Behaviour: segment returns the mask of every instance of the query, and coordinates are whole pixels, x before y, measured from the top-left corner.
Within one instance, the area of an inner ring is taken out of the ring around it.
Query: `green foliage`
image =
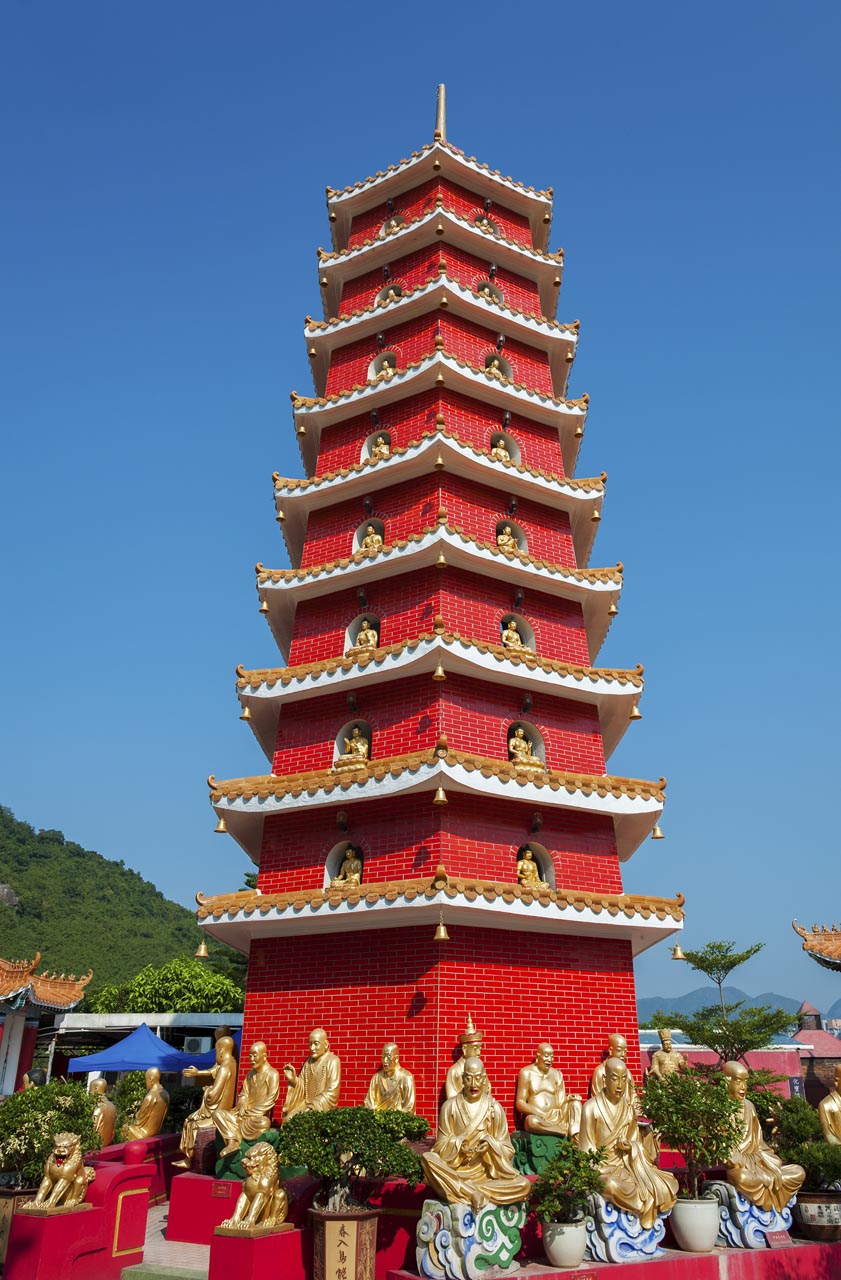
[[[14,906],[0,900],[0,934],[4,959],[32,959],[39,950],[50,971],[80,974],[94,971],[91,989],[124,983],[146,965],[194,953],[202,937],[192,911],[166,898],[156,887],[120,862],[109,860],[66,839],[60,831],[37,831],[27,823],[16,820],[9,809],[0,805],[0,883],[9,884],[18,901]],[[231,949],[209,939],[210,964],[225,963],[220,957],[232,955]]]
[[[651,1020],[656,1027],[669,1027],[685,1033],[692,1043],[705,1046],[717,1054],[720,1062],[743,1060],[747,1053],[766,1047],[774,1035],[790,1031],[793,1020],[792,1014],[767,1006],[744,1007],[741,1001],[721,1007],[715,1005],[705,1006],[692,1015],[681,1014],[673,1011],[658,1011]]]
[[[200,1107],[203,1091],[201,1087],[193,1085],[178,1085],[169,1090],[170,1098],[169,1106],[162,1131],[180,1133],[185,1119]]]
[[[720,990],[730,973],[750,959],[764,947],[764,943],[753,944],[742,952],[735,952],[735,944],[731,941],[711,941],[699,950],[688,950],[684,952],[684,960],[695,970],[703,973],[715,983]]]
[[[85,1086],[77,1082],[54,1081],[45,1085],[12,1094],[0,1104],[0,1170],[16,1172],[21,1185],[37,1186],[41,1181],[44,1165],[51,1149],[53,1136],[64,1131],[80,1135],[82,1151],[98,1150],[102,1142],[94,1130],[92,1116],[98,1100],[87,1093]]]
[[[823,1133],[818,1113],[803,1097],[794,1096],[784,1099],[778,1098],[773,1117],[772,1143],[785,1163],[800,1162],[793,1159],[792,1152],[806,1143],[823,1142]]]
[[[152,1013],[175,1012],[234,1012],[242,1009],[244,997],[242,989],[225,977],[207,967],[206,963],[192,958],[179,957],[170,961],[159,968],[148,966],[123,985],[105,987],[87,1002],[91,1011],[99,1013],[120,1012]]]
[[[145,1081],[145,1073],[139,1070],[128,1072],[122,1076],[111,1092],[110,1097],[117,1110],[116,1132],[119,1136],[124,1126],[133,1122],[139,1107],[147,1091]]]
[[[286,1166],[305,1166],[312,1176],[326,1182],[325,1203],[332,1212],[353,1207],[352,1185],[364,1176],[402,1178],[415,1185],[423,1180],[419,1158],[407,1142],[424,1138],[430,1127],[424,1118],[393,1111],[375,1111],[362,1107],[342,1107],[326,1112],[300,1112],[283,1124],[278,1150],[280,1161]]]
[[[786,1151],[784,1158],[785,1162],[799,1164],[804,1168],[806,1175],[802,1188],[803,1192],[813,1192],[829,1190],[841,1190],[841,1146],[830,1144],[824,1141],[814,1141],[793,1147]]]
[[[712,1081],[690,1070],[673,1073],[663,1078],[649,1075],[643,1088],[641,1101],[644,1112],[664,1144],[680,1152],[686,1161],[692,1198],[698,1198],[699,1169],[724,1162],[741,1135],[741,1103],[729,1097],[724,1080]]]
[[[604,1156],[603,1148],[593,1151],[581,1151],[568,1139],[561,1139],[557,1154],[548,1161],[534,1183],[530,1195],[530,1205],[539,1219],[544,1222],[572,1223],[578,1221],[584,1213],[590,1196],[601,1192],[602,1185],[599,1168]]]

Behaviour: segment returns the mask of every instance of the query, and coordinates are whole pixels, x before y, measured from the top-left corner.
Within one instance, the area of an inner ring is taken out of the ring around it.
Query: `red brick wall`
[[[385,223],[394,215],[401,215],[407,223],[428,213],[436,207],[436,197],[441,193],[444,208],[472,222],[478,214],[484,214],[484,198],[461,186],[448,181],[434,178],[395,198],[393,214],[385,200],[354,217],[347,246],[355,247],[367,240],[376,239]],[[532,242],[527,218],[494,202],[488,216],[495,224],[501,236],[530,248]]]
[[[391,281],[409,290],[437,277],[439,260],[446,262],[448,276],[470,289],[475,289],[479,282],[488,279],[490,264],[497,261],[497,244],[488,236],[485,257],[452,246],[435,243],[409,254],[400,255],[399,241],[394,241],[395,258],[390,263]],[[498,271],[494,282],[501,292],[505,303],[530,314],[540,314],[541,310],[536,283],[498,263]],[[340,304],[341,314],[347,314],[373,303],[385,284],[382,267],[347,280],[343,288]]]
[[[265,1040],[271,1062],[279,1068],[289,1060],[299,1069],[307,1054],[307,1037],[312,1026],[325,1025],[332,1050],[343,1060],[342,1105],[360,1104],[385,1040],[397,1039],[403,1064],[415,1075],[418,1113],[435,1120],[445,1072],[455,1057],[468,1012],[484,1034],[483,1056],[494,1093],[514,1123],[513,1102],[518,1070],[532,1058],[538,1041],[550,1038],[569,1089],[585,1095],[590,1076],[612,1031],[627,1035],[629,1068],[639,1081],[640,1066],[630,943],[545,934],[535,935],[451,925],[449,943],[433,942],[434,923],[426,926],[259,941],[253,944],[246,999],[243,1044]]]

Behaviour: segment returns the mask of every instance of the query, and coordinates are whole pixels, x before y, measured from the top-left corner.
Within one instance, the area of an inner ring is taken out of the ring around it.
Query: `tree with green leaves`
[[[687,950],[683,957],[690,967],[711,979],[718,988],[719,1003],[700,1008],[693,1014],[683,1014],[672,1011],[657,1011],[652,1018],[653,1026],[677,1029],[687,1035],[692,1043],[703,1045],[716,1053],[720,1062],[744,1060],[749,1052],[765,1047],[775,1035],[790,1031],[793,1019],[790,1013],[768,1006],[744,1006],[744,1000],[728,1004],[724,998],[724,983],[731,972],[743,964],[764,947],[764,943],[757,943],[738,953],[732,941],[711,941],[699,950]]]
[[[159,967],[147,966],[128,982],[118,986],[105,986],[88,1001],[88,1008],[95,1013],[131,1012],[136,1013],[192,1012],[224,1013],[240,1011],[243,1006],[244,992],[237,984],[207,966],[206,962],[192,958],[177,958]]]

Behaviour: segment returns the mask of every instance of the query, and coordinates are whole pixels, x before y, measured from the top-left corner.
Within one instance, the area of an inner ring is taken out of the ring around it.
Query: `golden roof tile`
[[[794,920],[792,926],[797,934],[803,939],[802,948],[814,959],[825,967],[833,969],[841,969],[841,925],[821,926],[815,924],[809,932]]]
[[[481,229],[468,219],[449,209],[439,206],[435,211],[430,210],[401,224],[388,238],[395,240],[415,226],[427,221],[443,212],[451,219],[478,235],[494,241],[500,245],[512,248],[523,254],[554,264],[564,262],[564,252],[562,248],[553,253],[540,250],[530,245],[524,245],[500,234]],[[320,247],[317,251],[319,263],[323,264],[349,257],[358,253],[360,249],[381,245],[385,238],[378,235],[369,239],[365,239],[353,246],[341,250],[327,251]]]
[[[499,170],[494,170],[474,157],[466,157],[464,151],[443,139],[435,142],[426,144],[416,151],[411,151],[409,158],[404,158],[397,164],[390,165],[383,171],[379,170],[373,175],[342,188],[335,189],[329,186],[326,188],[328,200],[333,197],[352,193],[365,187],[406,165],[412,160],[416,160],[437,147],[447,151],[457,158],[463,159],[492,176],[499,178],[507,184],[535,197],[551,200],[553,196],[553,188],[537,189],[502,175]]]
[[[87,975],[78,978],[74,975],[35,974],[41,958],[40,951],[33,961],[12,962],[0,959],[0,1003],[25,1000],[32,1004],[57,1009],[70,1009],[82,999],[84,990],[94,974],[91,969]]]

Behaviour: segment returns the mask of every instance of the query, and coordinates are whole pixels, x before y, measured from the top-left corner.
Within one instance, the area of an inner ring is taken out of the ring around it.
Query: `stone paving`
[[[125,1280],[151,1280],[155,1277],[171,1280],[208,1280],[210,1246],[177,1242],[167,1242],[165,1232],[169,1205],[164,1204],[152,1207],[149,1211],[143,1263],[136,1266],[125,1268],[122,1274]]]

